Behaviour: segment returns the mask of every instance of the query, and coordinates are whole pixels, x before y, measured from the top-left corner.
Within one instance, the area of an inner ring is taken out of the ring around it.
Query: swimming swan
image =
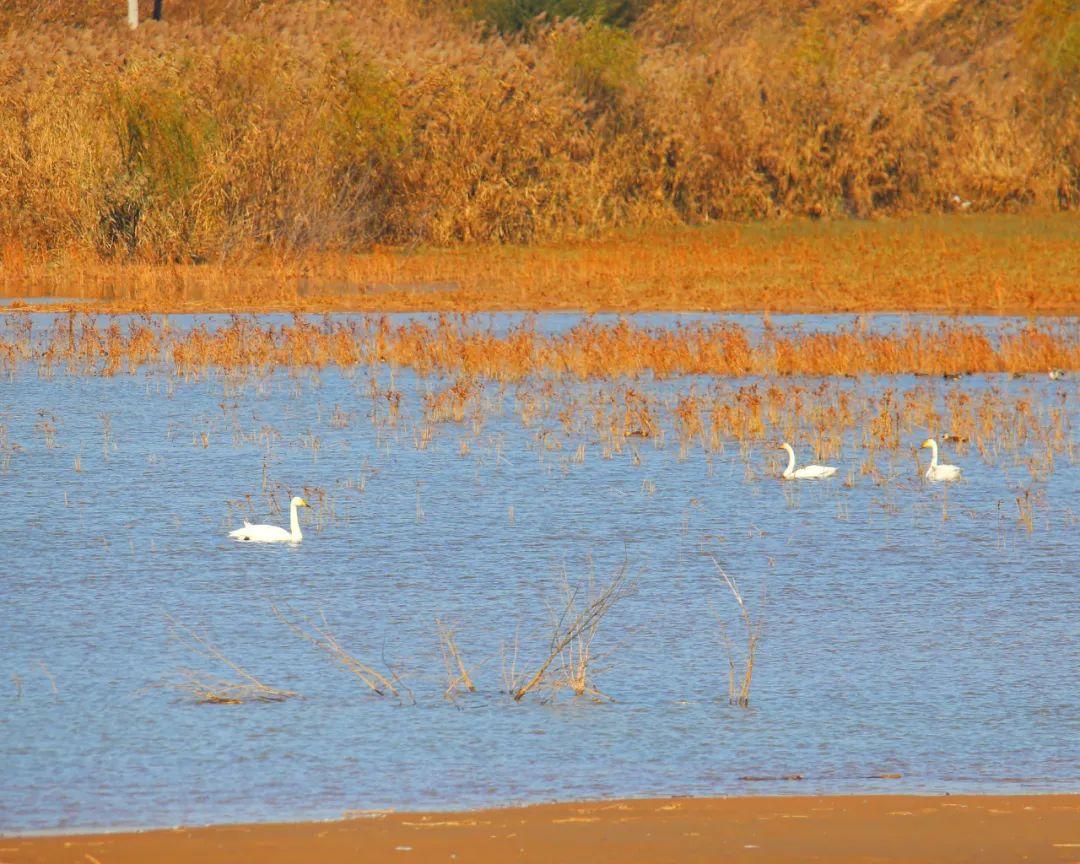
[[[301,497],[295,497],[291,499],[290,510],[290,522],[291,532],[277,526],[263,524],[257,525],[250,524],[245,519],[244,526],[229,533],[229,537],[245,542],[265,542],[269,543],[286,542],[298,543],[303,539],[299,523],[297,511],[297,507],[309,507],[308,503]]]
[[[793,448],[785,441],[780,447],[788,452],[788,464],[782,475],[783,479],[789,480],[796,479],[823,479],[834,475],[838,469],[832,466],[810,465],[795,470],[795,454]]]
[[[955,465],[943,464],[938,464],[938,446],[935,439],[929,438],[921,444],[920,449],[929,447],[932,451],[931,463],[924,475],[930,481],[950,481],[960,479],[961,475],[961,468]]]

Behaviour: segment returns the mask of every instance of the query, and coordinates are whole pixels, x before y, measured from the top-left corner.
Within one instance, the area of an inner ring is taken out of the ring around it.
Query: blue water
[[[159,368],[104,379],[61,373],[45,379],[29,364],[0,382],[0,769],[0,830],[9,832],[331,817],[359,808],[458,808],[514,802],[637,795],[967,791],[1077,791],[1080,787],[1080,594],[1079,465],[1061,452],[1046,480],[1032,480],[1022,452],[983,462],[973,448],[961,455],[966,480],[945,490],[919,480],[908,448],[878,459],[889,483],[846,472],[863,458],[857,435],[845,445],[838,479],[808,486],[780,483],[776,451],[729,442],[721,453],[679,449],[668,417],[665,447],[644,439],[607,458],[586,432],[548,450],[537,430],[558,427],[549,417],[526,428],[515,413],[515,388],[489,387],[483,424],[438,425],[425,445],[420,433],[421,396],[439,383],[395,372],[404,412],[396,428],[370,420],[369,371],[305,370],[249,380],[178,380]],[[604,618],[596,643],[599,686],[611,701],[531,696],[516,704],[504,693],[503,672],[517,642],[521,670],[542,660],[562,582],[605,581],[626,561],[635,589]],[[173,686],[186,668],[231,675],[179,639],[167,615],[199,633],[263,681],[301,695],[272,704],[201,705]],[[275,617],[272,606],[325,619],[342,646],[381,669],[397,669],[416,700],[381,699]],[[738,580],[753,615],[764,621],[748,711],[727,703],[727,662],[718,615],[742,650],[738,613],[713,560]],[[305,539],[298,547],[246,547],[225,537],[245,514],[286,525],[289,496],[323,501],[303,516]],[[976,376],[927,386],[1024,393],[1036,404],[1065,404],[1076,428],[1077,383]],[[452,623],[479,691],[448,702],[435,618]],[[1043,495],[1031,533],[1018,523],[1014,498],[1025,487]],[[724,382],[644,381],[634,386],[659,397]],[[927,383],[899,377],[844,384],[862,391]],[[40,426],[51,417],[55,441]]]

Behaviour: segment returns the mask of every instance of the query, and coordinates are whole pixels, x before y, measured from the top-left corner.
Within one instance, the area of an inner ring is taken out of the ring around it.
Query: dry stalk
[[[520,686],[521,678],[517,671],[517,661],[520,643],[520,627],[515,632],[512,655],[508,659],[506,645],[501,645],[502,663],[502,674],[505,693],[514,694]]]
[[[559,609],[552,614],[552,633],[546,658],[532,675],[517,677],[515,669],[511,669],[508,688],[515,701],[520,701],[525,695],[545,682],[555,691],[566,686],[577,695],[590,695],[603,699],[603,694],[592,685],[590,677],[591,644],[598,632],[601,621],[615,604],[629,593],[631,586],[628,580],[628,564],[624,562],[607,585],[596,592],[592,576],[584,588],[580,585],[572,587],[564,580],[564,601]],[[560,676],[553,681],[548,680],[549,670],[557,660],[560,667]]]
[[[277,618],[296,634],[327,654],[366,685],[371,691],[380,696],[390,695],[402,699],[402,694],[397,685],[401,684],[400,677],[391,669],[389,678],[344,649],[330,630],[324,614],[320,609],[320,624],[305,616],[297,616],[299,622],[285,615],[276,604],[271,603],[271,608]]]
[[[444,692],[444,697],[453,702],[456,698],[457,692],[460,687],[471,694],[476,689],[456,643],[456,635],[453,628],[443,624],[441,620],[435,619],[440,641],[440,648],[448,680],[448,685]]]
[[[198,670],[187,668],[179,670],[182,678],[172,686],[194,697],[199,703],[216,704],[240,704],[248,702],[276,702],[298,696],[295,692],[272,687],[264,683],[243,667],[228,658],[205,635],[198,633],[165,613],[174,637],[194,652],[219,663],[230,670],[240,681],[227,679]]]
[[[743,660],[743,669],[741,681],[737,681],[736,654],[729,632],[721,616],[716,614],[727,655],[729,671],[728,679],[729,687],[729,702],[733,705],[743,708],[749,707],[750,693],[755,657],[763,625],[761,617],[754,621],[751,616],[736,582],[713,557],[712,560],[720,578],[735,598],[745,630],[747,643]],[[763,588],[761,602],[763,606],[765,597]]]

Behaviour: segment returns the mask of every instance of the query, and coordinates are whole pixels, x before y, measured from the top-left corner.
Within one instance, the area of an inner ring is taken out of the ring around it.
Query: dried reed
[[[742,658],[742,668],[741,675],[737,675],[736,666],[736,652],[726,625],[722,617],[717,613],[716,617],[725,646],[729,666],[728,685],[728,695],[730,704],[743,708],[748,708],[750,703],[750,693],[756,654],[763,626],[760,607],[757,620],[753,619],[746,605],[741,592],[735,580],[713,558],[712,560],[720,580],[729,589],[737,604],[741,621],[745,631],[746,643]],[[760,606],[764,604],[765,596],[763,588]]]
[[[165,612],[173,637],[194,652],[220,664],[228,669],[241,680],[226,679],[198,670],[186,668],[180,670],[181,679],[172,686],[196,699],[199,703],[218,704],[238,704],[250,702],[276,702],[298,696],[295,692],[269,686],[258,679],[246,669],[224,655],[220,649],[205,635],[196,632]]]
[[[436,626],[439,637],[440,647],[448,681],[448,685],[444,691],[444,697],[454,702],[457,697],[457,692],[460,688],[470,693],[475,692],[476,688],[462,657],[456,641],[456,634],[454,628],[443,624],[442,620],[436,619]]]
[[[1080,307],[1080,231],[1071,217],[982,216],[960,222],[928,217],[851,225],[713,226],[675,232],[659,231],[507,250],[497,246],[345,253],[300,253],[286,258],[259,256],[223,263],[161,264],[68,257],[58,263],[49,252],[0,257],[0,296],[82,298],[101,311],[164,312],[277,310],[334,311],[441,311],[542,310],[851,312],[904,311],[1007,314],[1075,314]]]
[[[958,0],[949,4],[883,3],[868,9],[846,3],[673,0],[639,4],[645,12],[628,32],[594,21],[533,22],[528,39],[505,39],[461,18],[458,3],[365,0],[329,6],[316,0],[206,0],[176,6],[168,21],[127,32],[113,3],[44,1],[0,5],[0,247],[12,265],[42,249],[61,260],[134,258],[161,262],[160,288],[183,283],[166,275],[172,264],[329,249],[371,248],[375,244],[538,242],[622,227],[805,215],[812,218],[952,211],[960,224],[974,212],[1075,208],[1078,202],[1076,9],[1060,0]],[[829,290],[835,265],[815,274],[806,296]],[[970,287],[963,279],[936,286],[960,296]],[[1001,293],[1025,290],[1002,277]],[[920,257],[937,252],[930,242],[918,244]],[[293,291],[266,287],[267,298]]]
[[[424,398],[428,424],[472,422],[483,414],[486,381],[517,382],[540,374],[554,379],[667,378],[686,375],[739,376],[850,376],[912,373],[939,377],[979,373],[1046,374],[1047,369],[1080,370],[1080,338],[1074,326],[1046,324],[1007,325],[991,330],[979,325],[943,322],[936,326],[909,325],[891,332],[872,332],[861,321],[828,333],[766,327],[758,337],[742,326],[727,322],[690,324],[669,328],[640,327],[627,321],[604,325],[588,318],[563,333],[544,334],[529,320],[499,336],[465,318],[443,317],[431,325],[418,321],[396,326],[382,316],[316,322],[297,315],[291,324],[275,327],[239,317],[216,329],[201,326],[184,332],[151,318],[121,322],[78,313],[57,317],[42,332],[30,332],[27,316],[11,315],[0,318],[0,369],[14,369],[32,361],[43,371],[59,366],[75,374],[109,375],[167,363],[178,376],[198,380],[214,369],[230,373],[266,373],[278,368],[410,367],[422,376],[453,376],[453,384]],[[652,403],[646,393],[632,388],[623,392],[616,423],[622,427],[619,437],[653,438]],[[373,391],[373,413],[393,424],[400,416],[400,390]],[[691,436],[699,431],[692,401],[687,403],[683,425]],[[952,409],[962,415],[962,404]]]
[[[272,603],[271,608],[277,618],[296,634],[327,654],[345,669],[352,674],[377,695],[411,699],[411,693],[402,683],[400,676],[387,665],[389,676],[384,675],[346,650],[339,642],[330,629],[324,614],[320,610],[320,621],[316,622],[305,616],[295,615],[289,618],[277,605]]]
[[[585,585],[571,587],[564,575],[562,604],[551,609],[551,633],[546,657],[532,673],[516,674],[516,649],[515,663],[508,675],[508,690],[515,701],[519,701],[530,692],[542,685],[548,686],[554,696],[560,688],[568,688],[576,695],[589,695],[595,698],[607,698],[593,685],[590,664],[592,657],[592,645],[604,616],[632,590],[628,579],[629,567],[625,561],[606,585],[597,588],[592,576]],[[559,664],[557,677],[549,677],[549,671],[555,662]]]

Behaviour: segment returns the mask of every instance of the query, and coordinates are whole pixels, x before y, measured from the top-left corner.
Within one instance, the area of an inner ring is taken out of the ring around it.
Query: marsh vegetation
[[[0,830],[320,817],[355,808],[500,804],[510,800],[753,790],[881,792],[1075,787],[1069,723],[1076,714],[1075,602],[1080,272],[1077,8],[1059,0],[954,0],[950,4],[542,0],[199,0],[129,32],[112,1],[0,3],[0,298],[0,511],[7,538],[0,578],[1,765]],[[837,472],[815,483],[782,482],[781,441]],[[278,544],[235,543],[228,534],[241,520],[278,525],[291,514]],[[961,470],[957,483],[929,483],[920,442]]]
[[[271,778],[289,770],[272,743],[282,733],[317,772],[289,781],[289,803],[301,797],[326,813],[347,804],[496,803],[508,797],[640,792],[643,763],[656,791],[729,788],[782,789],[786,776],[827,791],[882,774],[877,791],[925,789],[938,774],[968,776],[976,789],[1019,775],[1042,787],[1069,780],[1043,758],[1061,750],[1060,693],[1077,692],[1050,646],[1063,644],[1076,553],[1076,328],[1070,319],[1020,321],[709,318],[564,319],[310,316],[173,318],[6,314],[0,330],[0,445],[3,518],[12,531],[3,598],[15,622],[3,644],[14,769],[4,804],[22,826],[63,821],[57,809],[24,807],[47,764],[59,795],[106,824],[138,810],[147,821],[292,815]],[[294,495],[305,499],[303,544],[258,549],[226,538],[239,519],[277,523]],[[781,481],[781,440],[797,441],[804,458],[841,466],[836,477],[810,487]],[[933,435],[965,478],[947,490],[924,482],[916,445]],[[80,767],[82,751],[120,764],[105,800]],[[125,718],[128,746],[116,748],[94,709],[104,697]],[[945,696],[975,683],[995,698],[963,697],[963,722],[938,721]],[[143,752],[155,752],[152,802],[130,782]],[[206,769],[223,759],[243,761],[258,790]],[[1018,676],[1058,681],[1048,690],[1019,686]],[[364,772],[363,802],[341,790]],[[202,798],[190,794],[209,775],[219,779]]]

